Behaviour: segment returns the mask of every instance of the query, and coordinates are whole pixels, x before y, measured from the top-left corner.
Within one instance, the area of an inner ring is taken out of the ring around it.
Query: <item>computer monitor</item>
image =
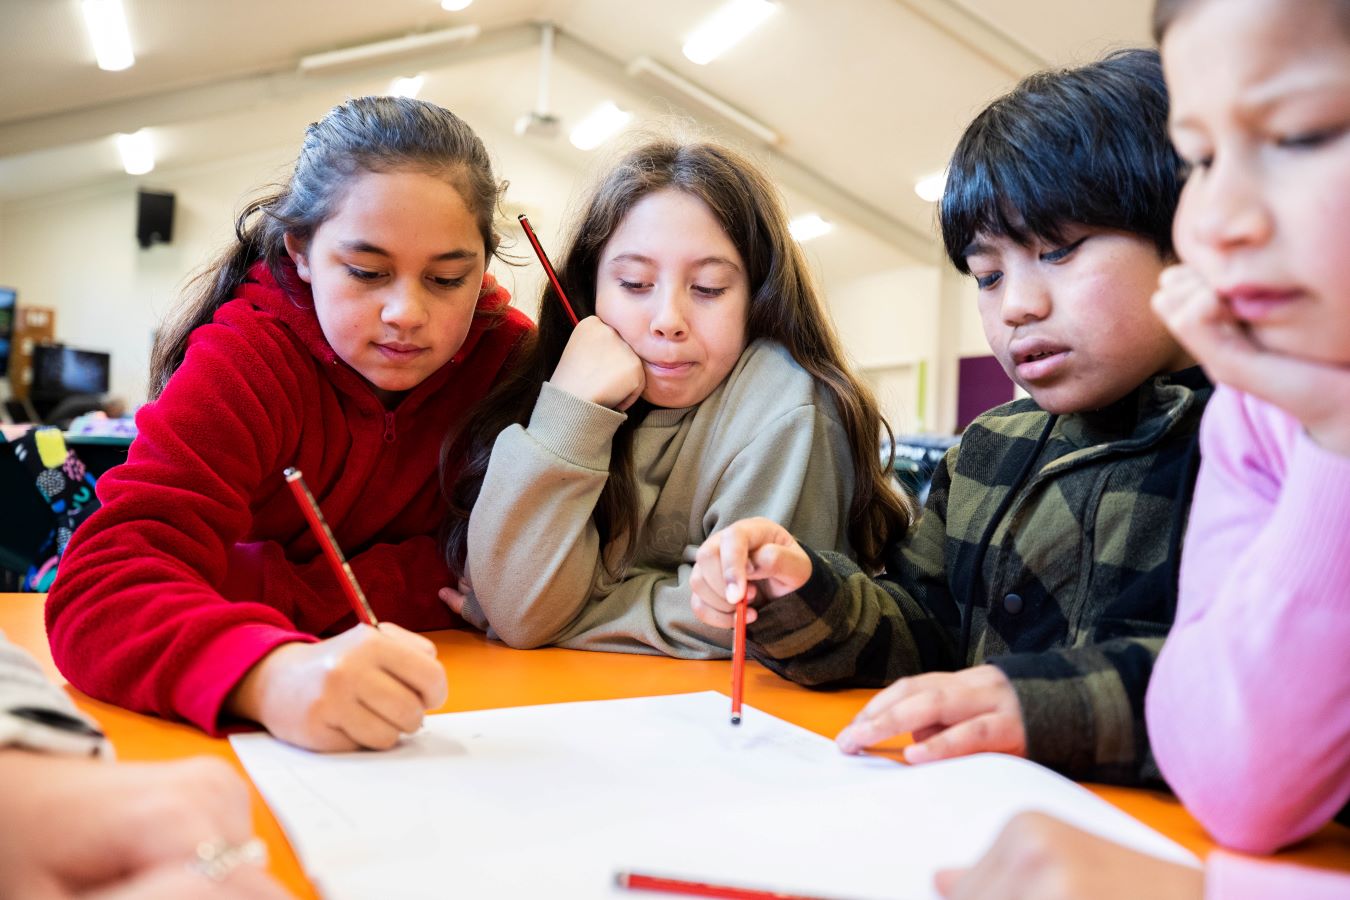
[[[16,312],[17,291],[12,288],[0,287],[0,378],[7,377],[10,363],[14,324]]]
[[[32,362],[33,376],[31,390],[34,397],[58,398],[76,394],[104,394],[109,388],[110,353],[86,350],[55,344],[34,346]]]

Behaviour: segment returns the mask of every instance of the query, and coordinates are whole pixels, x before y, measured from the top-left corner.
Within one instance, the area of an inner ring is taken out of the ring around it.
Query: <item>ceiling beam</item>
[[[1016,79],[1049,66],[1050,62],[1030,48],[956,0],[895,0],[900,4],[959,42],[971,51]]]
[[[694,104],[683,93],[654,81],[643,81],[643,87],[679,112],[695,119],[713,119],[729,133],[742,138],[773,165],[774,173],[783,185],[869,232],[880,240],[897,248],[921,264],[932,265],[940,263],[940,251],[935,234],[923,231],[844,188],[821,172],[796,159],[788,152],[790,144],[776,145],[763,141],[760,135],[739,125],[735,119],[712,115],[704,107]],[[633,79],[627,73],[628,63],[562,30],[555,32],[558,55],[573,64],[603,79],[632,87]],[[698,85],[701,90],[712,95],[704,86]]]

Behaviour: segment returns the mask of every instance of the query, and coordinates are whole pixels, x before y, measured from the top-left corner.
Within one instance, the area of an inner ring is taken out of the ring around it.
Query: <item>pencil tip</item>
[[[741,724],[741,716],[739,715],[733,714],[730,720],[732,725],[736,725],[737,726]]]

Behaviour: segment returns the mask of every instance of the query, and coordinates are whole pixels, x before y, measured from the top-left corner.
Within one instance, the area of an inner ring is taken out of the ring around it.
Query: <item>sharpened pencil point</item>
[[[741,716],[737,715],[732,715],[730,719],[732,725],[738,726],[741,722]]]

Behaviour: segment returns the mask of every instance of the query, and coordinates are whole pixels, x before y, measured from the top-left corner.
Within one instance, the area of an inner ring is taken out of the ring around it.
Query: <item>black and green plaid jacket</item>
[[[873,579],[845,556],[812,552],[813,575],[798,593],[766,604],[749,630],[750,652],[771,669],[796,682],[819,687],[881,686],[907,675],[992,662],[1010,677],[1022,706],[1030,758],[1077,778],[1125,783],[1153,782],[1161,779],[1149,748],[1142,709],[1149,675],[1175,613],[1178,554],[1196,468],[1198,424],[1212,388],[1198,368],[1151,379],[1121,401],[1103,410],[1054,418],[1027,399],[991,410],[973,422],[936,472],[924,513],[909,534],[888,553],[886,575]],[[971,607],[968,651],[960,652],[964,606]]]

